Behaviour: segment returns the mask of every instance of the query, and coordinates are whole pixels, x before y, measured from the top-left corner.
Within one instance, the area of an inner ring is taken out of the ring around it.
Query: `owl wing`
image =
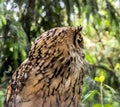
[[[34,99],[34,103],[36,99],[37,101],[37,96],[40,96],[39,102],[43,102],[38,104],[40,105],[43,104],[44,98],[42,97],[45,97],[50,94],[52,94],[53,89],[49,90],[49,86],[57,88],[59,84],[62,80],[62,76],[63,76],[65,70],[69,69],[71,68],[65,68],[64,70],[65,65],[69,66],[71,58],[70,59],[70,54],[67,47],[66,46],[63,41],[63,38],[66,33],[65,30],[63,33],[63,29],[60,29],[56,28],[44,33],[41,37],[37,38],[31,49],[28,57],[18,68],[13,75],[11,79],[7,88],[7,92],[5,100],[5,105],[7,105],[3,107],[17,107],[27,107],[33,107],[33,100],[31,102],[31,99]],[[49,99],[54,100],[55,100],[54,96]],[[53,79],[55,82],[52,83]],[[64,72],[59,72],[62,71]],[[68,76],[67,74],[66,77]]]

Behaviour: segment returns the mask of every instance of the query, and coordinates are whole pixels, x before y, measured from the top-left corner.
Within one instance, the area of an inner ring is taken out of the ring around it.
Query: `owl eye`
[[[77,40],[78,44],[80,44],[82,40],[80,39]]]
[[[76,41],[79,47],[83,48],[83,42],[82,44],[83,40],[82,38],[78,38],[77,41]]]
[[[82,41],[83,43],[83,38],[82,38],[80,33],[76,32],[75,32],[73,40],[73,44],[76,45],[74,46],[78,48],[79,47],[83,48],[83,44]]]

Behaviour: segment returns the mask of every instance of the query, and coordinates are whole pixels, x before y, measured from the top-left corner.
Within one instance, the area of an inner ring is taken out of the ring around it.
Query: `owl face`
[[[66,41],[63,42],[66,43],[67,39],[69,41],[68,44],[70,46],[68,46],[70,50],[71,48],[73,51],[78,53],[82,60],[83,59],[84,59],[85,56],[84,51],[84,43],[83,38],[81,34],[82,28],[81,26],[77,27],[69,27],[66,29],[67,35],[68,36]]]
[[[82,29],[83,28],[79,28],[79,27],[75,29],[73,41],[74,45],[78,48],[83,48],[83,38],[81,36],[80,32]]]
[[[83,36],[82,38],[81,33],[82,27],[76,27],[74,30],[73,39],[73,43],[75,47],[75,48],[82,58],[86,57],[85,56],[84,51],[84,44],[83,46],[84,42],[83,44],[84,40],[83,42]]]

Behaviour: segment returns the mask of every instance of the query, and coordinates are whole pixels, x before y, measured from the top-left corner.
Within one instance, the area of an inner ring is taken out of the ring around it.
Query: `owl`
[[[6,94],[5,96],[4,107],[80,107],[81,97],[81,89],[83,82],[83,78],[85,70],[84,52],[83,39],[81,35],[81,33],[82,27],[80,26],[78,27],[59,27],[53,28],[45,32],[39,37],[35,40],[30,50],[29,54],[27,58],[16,70],[13,74],[11,79],[8,84]]]

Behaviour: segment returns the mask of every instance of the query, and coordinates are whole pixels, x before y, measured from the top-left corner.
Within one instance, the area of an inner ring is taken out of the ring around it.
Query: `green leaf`
[[[116,92],[113,88],[108,85],[104,84],[105,87],[109,89],[110,89],[110,90],[114,95]]]
[[[85,55],[86,60],[90,63],[94,64],[96,61],[94,56],[89,54],[90,53],[86,52]]]
[[[3,91],[0,91],[0,96],[3,96],[4,95]]]
[[[3,91],[0,91],[0,107],[2,107],[4,100],[4,95]]]
[[[23,49],[21,49],[22,59],[22,61],[25,60],[27,55],[26,54],[25,50]]]
[[[13,55],[13,59],[17,60],[18,58],[18,51],[14,51]]]
[[[102,105],[100,104],[96,104],[92,105],[92,107],[102,107]]]
[[[106,27],[109,27],[110,25],[110,20],[106,20],[105,23]]]
[[[96,94],[97,93],[99,92],[96,90],[92,90],[94,91],[89,91],[84,97],[82,101],[82,102],[86,101],[89,97]]]
[[[120,63],[118,63],[114,66],[116,67],[114,68],[116,71],[120,69]]]
[[[7,22],[6,21],[5,17],[3,16],[1,16],[2,21],[5,26]]]
[[[94,107],[102,107],[102,106],[102,105],[100,104],[95,104],[91,106]],[[105,104],[105,106],[104,104],[103,107],[113,107],[113,106],[109,104]]]
[[[109,104],[105,104],[104,107],[113,107],[113,106]]]
[[[2,23],[0,19],[0,30],[2,27]]]

